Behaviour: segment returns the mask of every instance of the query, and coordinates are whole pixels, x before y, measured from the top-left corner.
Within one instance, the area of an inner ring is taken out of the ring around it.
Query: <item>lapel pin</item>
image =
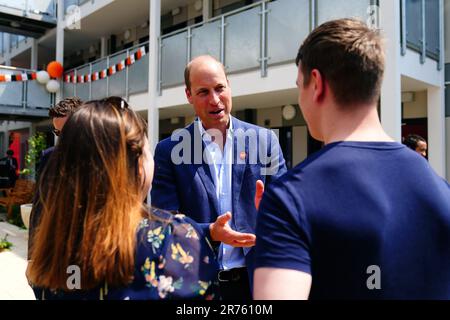
[[[242,151],[240,154],[240,158],[241,160],[245,160],[246,156],[246,152]]]

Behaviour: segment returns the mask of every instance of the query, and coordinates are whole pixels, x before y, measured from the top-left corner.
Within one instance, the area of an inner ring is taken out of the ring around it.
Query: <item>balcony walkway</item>
[[[0,31],[3,32],[20,35],[28,37],[38,38],[45,34],[47,31],[56,27],[56,4],[51,0],[46,0],[38,2],[34,1],[30,2],[20,1],[12,1],[0,0]]]
[[[0,120],[21,121],[28,121],[32,122],[36,121],[40,121],[48,118],[48,108],[26,108],[6,106],[1,104],[1,98],[0,101]]]

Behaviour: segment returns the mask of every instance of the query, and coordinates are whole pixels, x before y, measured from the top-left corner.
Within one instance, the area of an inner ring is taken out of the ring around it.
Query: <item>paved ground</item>
[[[5,222],[0,222],[0,238],[3,238],[8,233],[8,241],[14,244],[10,251],[5,251],[0,253],[0,300],[34,300],[35,298],[32,290],[29,286],[25,274],[27,263],[27,253],[28,231],[24,230]]]

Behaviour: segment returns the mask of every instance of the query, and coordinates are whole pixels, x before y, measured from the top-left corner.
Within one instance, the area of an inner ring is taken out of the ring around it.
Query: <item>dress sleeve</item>
[[[163,231],[157,228],[147,232],[148,243],[152,246],[157,245],[160,250],[158,250],[159,258],[147,261],[148,274],[146,278],[153,287],[157,291],[159,299],[204,299],[209,300],[218,298],[218,286],[216,282],[218,266],[214,252],[206,237],[204,237],[201,230],[195,222],[181,215],[177,215],[173,218],[172,222],[165,226]]]

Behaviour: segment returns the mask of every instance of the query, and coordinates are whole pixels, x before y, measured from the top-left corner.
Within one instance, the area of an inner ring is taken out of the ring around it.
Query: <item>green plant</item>
[[[0,252],[5,250],[9,250],[13,245],[11,242],[7,241],[8,234],[6,234],[4,238],[0,239]]]
[[[12,215],[10,219],[8,219],[8,223],[12,224],[22,229],[26,229],[26,228],[22,220],[20,205],[14,205],[12,211]]]
[[[30,137],[28,141],[28,151],[25,157],[25,167],[20,173],[25,176],[31,177],[31,178],[35,177],[36,169],[36,165],[40,158],[42,151],[46,149],[46,137],[43,132],[38,132]]]

